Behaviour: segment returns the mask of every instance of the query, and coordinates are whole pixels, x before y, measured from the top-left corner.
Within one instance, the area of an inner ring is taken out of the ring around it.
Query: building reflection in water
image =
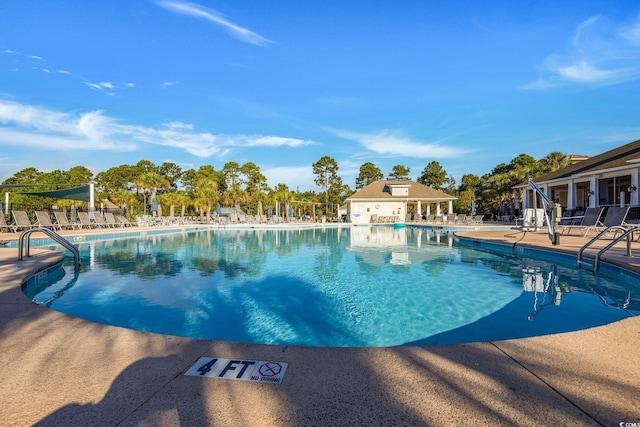
[[[551,271],[544,275],[539,267],[528,267],[524,266],[522,270],[523,276],[522,278],[524,291],[533,293],[533,307],[532,312],[527,319],[532,320],[546,305],[551,304],[559,306],[561,301],[562,291],[559,286],[557,270],[557,266],[551,266]]]
[[[386,264],[399,265],[407,265],[425,262],[436,257],[442,257],[442,252],[418,250],[425,244],[446,245],[447,248],[451,248],[454,240],[453,235],[420,228],[398,228],[388,225],[373,225],[371,226],[359,226],[349,228],[350,238],[348,247],[351,252],[357,253],[361,260],[373,266],[379,267]]]

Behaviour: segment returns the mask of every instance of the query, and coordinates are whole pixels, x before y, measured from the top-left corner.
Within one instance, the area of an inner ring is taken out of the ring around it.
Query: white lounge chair
[[[602,231],[610,227],[617,226],[626,227],[626,218],[628,214],[630,207],[609,207],[606,213],[601,225],[597,225],[586,227],[584,234],[585,236],[592,230]],[[614,230],[614,236],[619,230]]]
[[[95,223],[98,228],[106,228],[111,226],[106,222],[106,221],[102,214],[99,212],[93,212],[93,219]]]
[[[123,227],[131,227],[135,225],[136,224],[131,223],[125,216],[121,215],[115,215],[115,219],[122,224]]]
[[[53,229],[57,228],[56,227],[56,225],[52,222],[50,217],[48,213],[43,211],[35,211],[35,213],[38,224],[39,227],[43,227]]]
[[[114,214],[109,212],[106,212],[104,216],[105,216],[105,220],[108,226],[111,227],[123,227],[124,225],[118,222],[116,219]]]
[[[592,227],[597,227],[602,225],[601,220],[601,216],[604,208],[600,207],[591,207],[586,209],[581,217],[578,216],[574,217],[566,217],[564,223],[562,220],[559,226],[563,235],[566,230],[569,235],[573,229],[581,230],[584,236]]]
[[[4,213],[0,212],[0,231],[1,233],[4,229],[5,232],[15,231],[7,224]]]
[[[97,224],[91,220],[88,213],[86,212],[78,212],[79,226],[81,228],[85,227],[88,228],[97,228]]]
[[[12,215],[14,219],[14,223],[10,226],[14,231],[18,231],[20,229],[28,229],[33,228],[38,226],[33,224],[32,224],[26,212],[24,211],[12,211]]]
[[[78,224],[70,222],[65,212],[61,212],[55,211],[54,214],[56,221],[54,225],[58,227],[58,229],[63,229],[61,228],[70,229],[75,229],[76,227],[81,228]]]

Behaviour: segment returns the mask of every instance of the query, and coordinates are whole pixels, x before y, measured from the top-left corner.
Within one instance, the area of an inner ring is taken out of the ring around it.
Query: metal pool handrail
[[[594,274],[598,271],[601,256],[608,250],[623,239],[626,238],[626,255],[631,257],[631,244],[632,236],[634,232],[640,231],[640,227],[632,227],[630,228],[622,226],[611,226],[600,232],[582,247],[578,250],[577,268],[584,268],[582,264],[591,266]],[[590,246],[606,234],[607,234],[615,230],[623,233],[607,245],[598,251],[591,264],[591,260],[583,259],[583,252]]]
[[[534,191],[534,196],[536,192],[542,199],[544,205],[546,205],[544,212],[547,224],[548,235],[553,245],[558,245],[560,242],[559,234],[557,231],[557,223],[560,219],[561,215],[560,210],[560,204],[556,203],[547,196],[541,188],[537,185],[533,179],[529,179],[529,185]],[[547,212],[547,211],[551,211],[551,220]]]
[[[74,264],[76,271],[80,269],[80,256],[79,251],[76,246],[72,244],[54,231],[50,229],[41,227],[25,230],[20,234],[18,242],[18,259],[22,260],[25,255],[30,257],[30,237],[33,232],[42,232],[67,249],[74,255]],[[26,248],[26,251],[22,250]]]

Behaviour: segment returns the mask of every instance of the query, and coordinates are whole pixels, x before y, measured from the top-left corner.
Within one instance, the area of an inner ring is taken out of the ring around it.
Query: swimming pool
[[[541,257],[516,256],[507,249],[488,252],[457,244],[452,234],[442,234],[420,228],[358,227],[262,230],[212,230],[80,242],[82,272],[74,274],[71,260],[43,277],[33,277],[22,286],[26,295],[43,306],[95,322],[151,332],[205,339],[270,344],[343,347],[361,347],[460,343],[552,334],[606,324],[634,315],[640,311],[640,289],[636,278],[597,275],[575,270],[575,263]]]

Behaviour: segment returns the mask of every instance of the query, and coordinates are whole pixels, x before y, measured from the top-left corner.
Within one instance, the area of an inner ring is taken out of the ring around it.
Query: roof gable
[[[379,180],[372,183],[350,196],[347,200],[378,200],[387,199],[391,200],[396,199],[427,200],[454,200],[457,198],[443,192],[410,180]]]
[[[600,170],[629,165],[629,161],[634,160],[640,160],[640,140],[635,141],[624,145],[579,162],[535,178],[535,182],[543,182],[555,179],[565,178],[574,175],[591,171],[595,172]]]

